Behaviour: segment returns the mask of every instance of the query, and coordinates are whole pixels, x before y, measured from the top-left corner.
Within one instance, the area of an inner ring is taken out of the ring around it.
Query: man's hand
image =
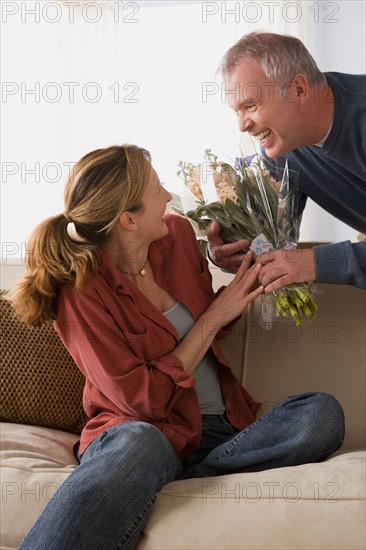
[[[213,221],[207,229],[208,247],[210,257],[216,265],[223,269],[232,273],[236,273],[243,261],[245,254],[239,252],[245,248],[249,248],[251,241],[243,239],[235,243],[225,244],[221,237],[219,236],[220,226],[216,221]]]
[[[260,255],[256,260],[263,266],[259,275],[259,281],[264,287],[265,293],[269,293],[286,285],[294,283],[311,282],[316,279],[316,272],[314,252],[312,249],[300,249],[290,250],[282,249]]]

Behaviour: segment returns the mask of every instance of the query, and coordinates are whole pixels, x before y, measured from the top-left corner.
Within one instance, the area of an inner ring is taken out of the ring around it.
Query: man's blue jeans
[[[84,452],[80,464],[58,490],[20,547],[21,550],[130,550],[134,548],[156,498],[156,493],[171,481],[182,478],[213,476],[237,472],[251,472],[324,460],[340,447],[344,438],[344,416],[342,408],[332,396],[322,393],[307,393],[288,398],[263,417],[241,432],[231,426],[224,416],[203,416],[203,433],[200,448],[187,459],[181,461],[164,435],[156,427],[144,422],[131,422],[118,425],[100,435]]]

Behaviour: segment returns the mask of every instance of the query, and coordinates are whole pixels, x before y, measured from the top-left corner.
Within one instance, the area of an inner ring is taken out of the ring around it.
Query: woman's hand
[[[206,322],[217,323],[219,329],[242,314],[250,303],[254,301],[264,290],[263,286],[257,286],[258,278],[262,267],[260,263],[256,263],[249,267],[254,257],[254,253],[250,250],[244,257],[236,275],[232,281],[220,294],[210,306],[203,316],[206,320]]]

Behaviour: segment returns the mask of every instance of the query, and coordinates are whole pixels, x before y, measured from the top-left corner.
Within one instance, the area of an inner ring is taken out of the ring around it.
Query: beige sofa
[[[278,319],[269,332],[259,325],[260,299],[249,311],[223,346],[233,368],[254,397],[263,402],[262,414],[288,395],[314,390],[329,392],[338,398],[344,408],[346,417],[346,440],[340,451],[324,463],[272,470],[174,482],[166,486],[159,494],[151,515],[138,544],[138,550],[239,549],[253,550],[312,549],[364,550],[366,546],[365,511],[365,292],[349,287],[318,285],[319,312],[316,320],[297,329],[285,319]],[[26,394],[17,381],[10,405],[20,401],[11,418],[24,419],[23,401],[34,400],[41,418],[30,422],[48,425],[53,422],[59,429],[10,421],[5,407],[1,406],[1,417],[9,421],[1,423],[1,550],[16,548],[36,519],[57,487],[67,478],[76,464],[72,448],[78,437],[78,426],[83,421],[82,414],[73,419],[68,431],[59,428],[64,424],[57,417],[61,406],[55,402],[70,391],[80,395],[80,378],[74,370],[75,382],[57,387],[51,404],[47,405],[50,387],[44,395],[41,390]],[[2,352],[24,349],[38,332],[9,339],[9,326],[2,343]],[[57,367],[63,352],[53,343],[52,353],[38,357],[29,352],[30,363]],[[22,265],[9,264],[2,265],[2,287],[9,288],[23,269]],[[212,267],[216,288],[231,277]],[[50,422],[44,420],[42,406],[49,408]],[[5,386],[13,383],[9,375],[8,359]],[[14,361],[19,372],[19,354]],[[51,341],[54,337],[48,334],[44,338]],[[45,376],[51,376],[48,368]]]

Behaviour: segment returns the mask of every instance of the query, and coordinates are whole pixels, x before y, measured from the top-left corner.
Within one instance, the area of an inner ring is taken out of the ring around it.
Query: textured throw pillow
[[[87,419],[82,407],[82,396],[85,380],[75,363],[55,332],[52,322],[46,324],[39,328],[30,327],[20,322],[16,317],[10,303],[4,299],[5,291],[0,291],[0,314],[1,324],[0,347],[1,360],[0,417],[1,421],[36,425],[55,428],[76,433],[80,433]]]

